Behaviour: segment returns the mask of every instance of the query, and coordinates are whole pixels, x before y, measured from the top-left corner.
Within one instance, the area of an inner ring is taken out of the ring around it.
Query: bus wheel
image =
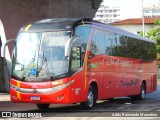
[[[145,99],[146,89],[145,85],[146,84],[142,83],[141,88],[141,93],[139,94],[139,98],[140,100]]]
[[[88,98],[87,96],[88,100],[86,102],[82,102],[81,105],[84,109],[88,109],[88,110],[92,108],[96,102],[96,96],[95,92],[91,86],[90,87],[88,91]]]
[[[130,97],[134,100],[141,100],[145,99],[146,89],[146,87],[144,83],[142,83],[141,86],[141,90],[139,95],[134,96]]]
[[[51,104],[36,104],[39,109],[47,109],[50,105]]]

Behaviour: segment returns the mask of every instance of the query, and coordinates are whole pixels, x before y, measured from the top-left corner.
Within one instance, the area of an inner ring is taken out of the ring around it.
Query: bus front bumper
[[[11,79],[10,86],[10,97],[12,102],[19,102],[36,103],[56,103],[54,104],[61,103],[69,103],[70,99],[69,101],[70,95],[69,97],[70,89],[72,88],[68,87],[75,81],[73,80],[64,80],[52,82],[43,82],[39,83],[35,82],[36,83],[21,82]]]

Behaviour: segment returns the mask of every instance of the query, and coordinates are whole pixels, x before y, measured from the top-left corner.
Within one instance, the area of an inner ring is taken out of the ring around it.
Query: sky
[[[107,5],[111,5],[112,7],[112,5],[116,6],[120,6],[121,8],[121,12],[120,10],[121,14],[121,19],[134,18],[138,18],[139,16],[139,19],[142,15],[142,0],[104,0],[104,4]],[[143,6],[146,6],[150,3],[158,4],[158,1],[160,4],[160,0],[143,0]]]

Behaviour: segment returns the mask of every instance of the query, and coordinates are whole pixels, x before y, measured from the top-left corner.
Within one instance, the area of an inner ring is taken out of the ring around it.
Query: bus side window
[[[121,53],[121,49],[120,36],[121,35],[117,34],[117,51],[116,55],[118,56],[122,56]]]
[[[88,42],[90,34],[90,32],[91,28],[89,26],[79,25],[81,26],[77,26],[75,30],[75,35],[79,37],[81,37],[80,43],[81,45],[81,66],[83,66],[85,54],[86,52]]]
[[[98,54],[99,52],[99,47],[98,34],[99,34],[98,30],[94,29],[93,28],[93,32],[91,44],[91,51],[90,55],[93,56],[91,58]]]
[[[90,47],[91,50],[89,58],[93,58],[95,55],[104,54],[105,54],[105,43],[104,32],[101,30],[93,29],[92,39],[91,44],[91,49]]]
[[[99,31],[98,36],[99,48],[98,46],[99,50],[99,54],[104,55],[105,55],[105,46],[106,48],[105,43],[105,32],[101,30],[97,30]]]
[[[120,45],[120,49],[119,49],[122,57],[128,57],[129,50],[127,42],[128,41],[128,37],[124,35],[120,35],[119,38]]]
[[[108,41],[110,41],[111,45],[110,43],[111,47],[110,45],[111,49],[110,47],[111,51],[109,55],[111,55],[116,56],[117,54],[117,34],[115,33],[108,33],[108,37],[109,37]]]
[[[109,35],[109,32],[105,32],[105,54],[108,55],[112,55],[112,40]]]
[[[96,54],[97,48],[96,44],[94,40],[92,40],[91,45],[91,49],[89,57],[90,59],[94,57]]]

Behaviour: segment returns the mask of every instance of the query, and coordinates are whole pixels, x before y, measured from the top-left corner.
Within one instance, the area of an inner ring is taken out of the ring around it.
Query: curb
[[[0,102],[3,101],[3,102],[6,101],[10,101],[10,94],[8,93],[0,93]]]

